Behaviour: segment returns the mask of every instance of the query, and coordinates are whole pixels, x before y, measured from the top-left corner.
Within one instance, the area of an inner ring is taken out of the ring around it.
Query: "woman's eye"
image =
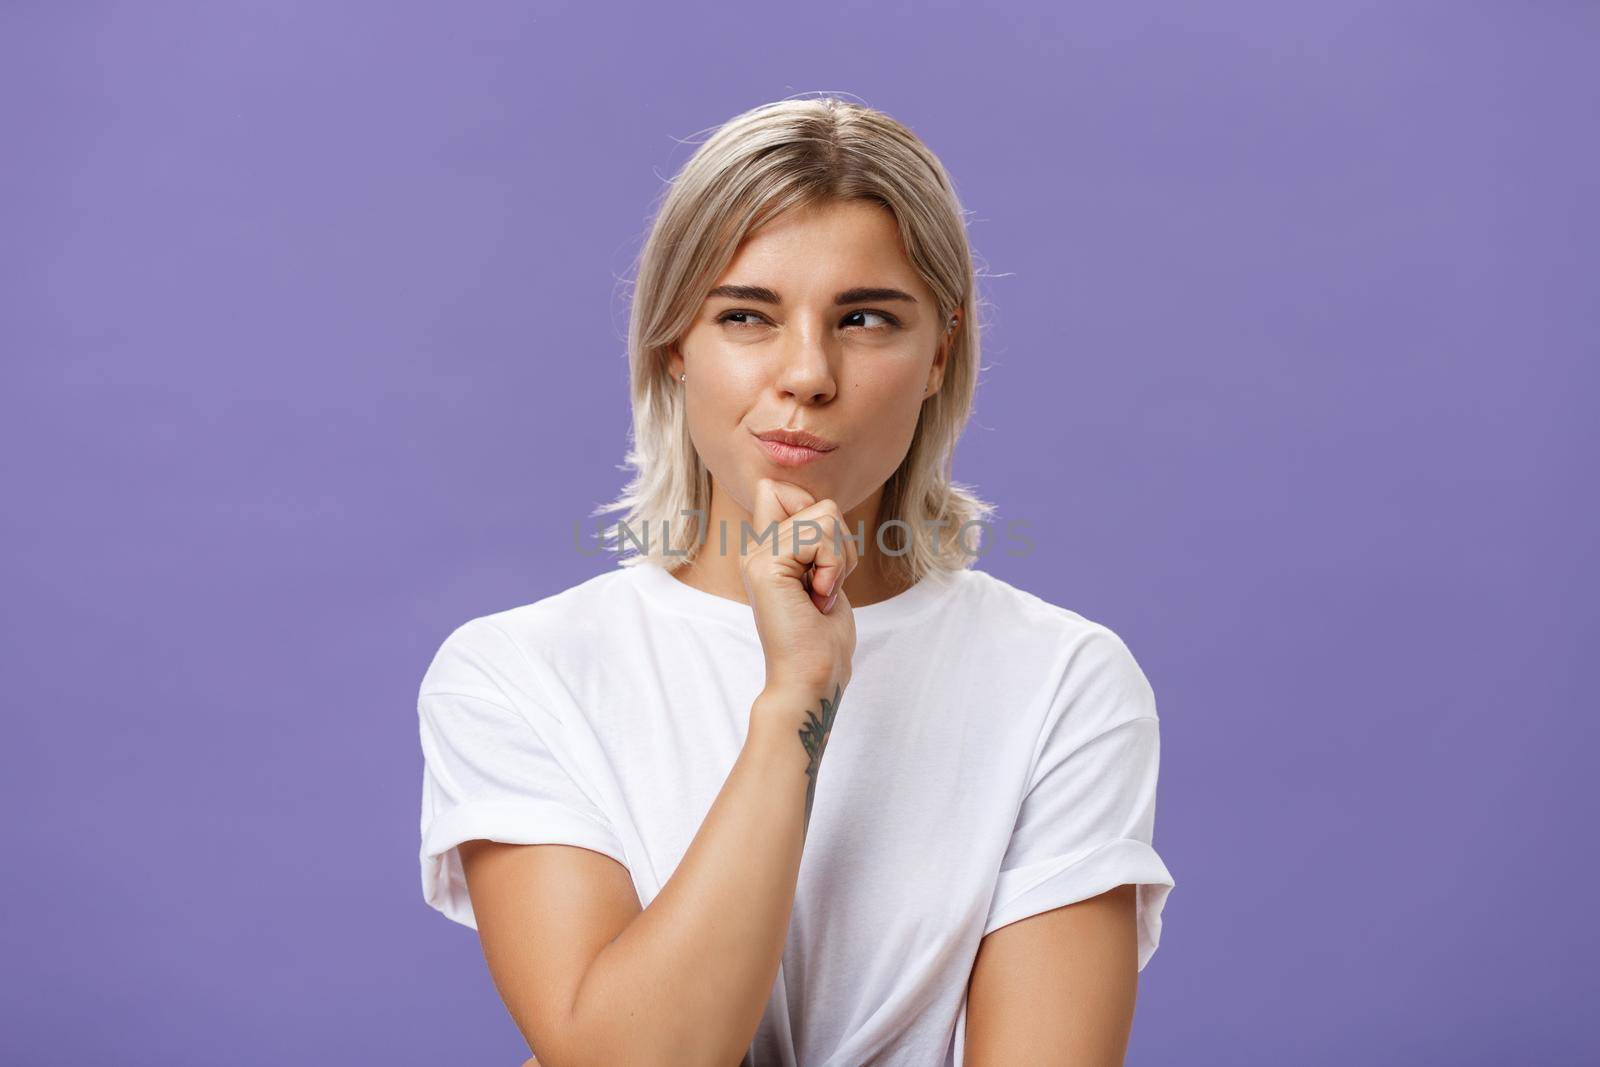
[[[851,320],[863,316],[874,317],[883,321],[881,325],[862,325],[857,328],[875,332],[894,328],[898,326],[898,321],[886,313],[869,310],[858,310],[848,314],[843,321],[848,326]],[[759,320],[761,316],[754,312],[736,310],[723,313],[716,321],[720,324],[726,324],[742,327],[758,325],[758,322],[738,321],[742,318]]]
[[[864,326],[863,329],[876,331],[892,328],[898,324],[893,318],[885,313],[869,310],[859,310],[851,313],[845,318],[852,319],[858,316],[873,316],[883,320],[885,325],[875,326]]]

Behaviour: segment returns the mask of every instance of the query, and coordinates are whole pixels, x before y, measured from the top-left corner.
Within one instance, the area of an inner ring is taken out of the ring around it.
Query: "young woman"
[[[950,480],[951,453],[973,405],[979,358],[973,269],[958,201],[943,165],[909,130],[880,112],[832,99],[802,99],[761,106],[721,126],[675,177],[639,260],[630,329],[634,474],[605,538],[623,564],[543,600],[470,620],[446,638],[421,685],[423,890],[430,905],[477,930],[497,989],[543,1067],[652,1064],[766,1065],[1111,1064],[1123,1061],[1140,971],[1156,948],[1171,877],[1152,846],[1159,726],[1150,684],[1113,631],[971,567],[989,506]]]

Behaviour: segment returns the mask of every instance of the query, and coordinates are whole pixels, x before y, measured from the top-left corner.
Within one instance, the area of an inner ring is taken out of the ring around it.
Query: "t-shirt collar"
[[[658,601],[695,617],[753,625],[753,614],[749,604],[705,591],[690,585],[655,563],[641,562],[627,566],[646,593]],[[946,575],[935,572],[929,574],[909,588],[887,599],[853,609],[858,633],[901,624],[929,609],[951,594],[964,576],[964,571]]]

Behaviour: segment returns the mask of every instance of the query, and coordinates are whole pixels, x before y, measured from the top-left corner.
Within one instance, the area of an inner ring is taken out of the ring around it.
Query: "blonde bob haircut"
[[[633,548],[620,565],[651,564],[674,570],[710,540],[711,478],[690,441],[679,383],[670,377],[667,361],[748,233],[790,209],[858,199],[878,204],[892,212],[908,259],[936,297],[939,324],[960,307],[964,313],[950,340],[942,386],[924,405],[907,454],[887,482],[870,539],[877,536],[891,580],[915,583],[931,572],[947,573],[970,565],[980,549],[985,521],[995,508],[951,480],[953,451],[973,408],[980,359],[975,274],[958,197],[941,162],[909,129],[880,111],[831,97],[781,100],[746,111],[718,127],[669,182],[637,262],[628,338],[633,434],[623,468],[635,472],[618,499],[592,514],[625,510],[621,525],[612,523],[600,533],[604,548],[618,554]]]

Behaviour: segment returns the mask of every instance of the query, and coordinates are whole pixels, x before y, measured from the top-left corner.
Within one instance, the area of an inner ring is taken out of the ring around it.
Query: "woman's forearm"
[[[760,1022],[781,961],[801,861],[808,811],[808,787],[815,780],[821,757],[815,726],[840,691],[831,688],[826,694],[763,690],[752,708],[746,743],[676,870],[648,906],[592,961],[579,986],[572,1009],[573,1030],[600,1063],[659,1063],[729,1067],[739,1063]]]

